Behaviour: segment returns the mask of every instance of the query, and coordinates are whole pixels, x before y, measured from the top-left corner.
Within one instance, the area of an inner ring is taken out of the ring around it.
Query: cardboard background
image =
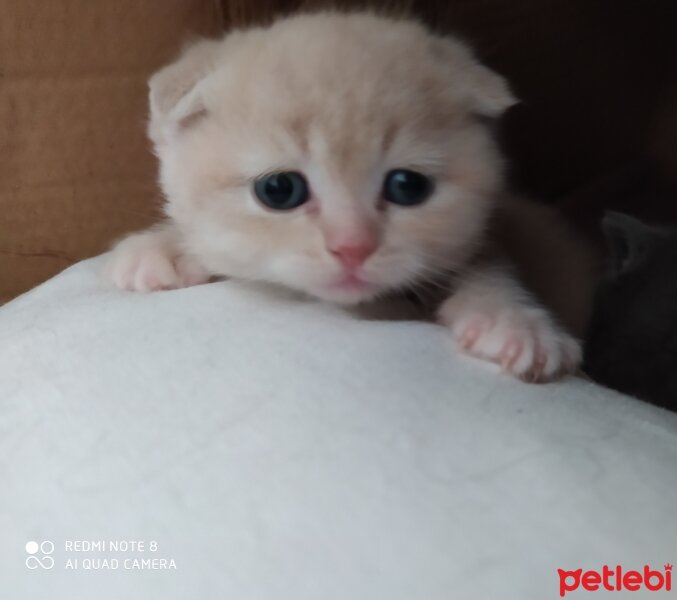
[[[158,197],[155,181],[155,163],[145,136],[146,80],[150,73],[172,57],[187,32],[212,33],[221,28],[222,13],[216,0],[116,0],[110,3],[87,0],[61,0],[57,2],[0,0],[0,223],[0,301],[16,295],[80,259],[104,251],[112,239],[129,230],[144,226],[154,218]]]

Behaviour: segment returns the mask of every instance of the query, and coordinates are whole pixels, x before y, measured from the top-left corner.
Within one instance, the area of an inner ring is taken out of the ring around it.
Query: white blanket
[[[271,295],[230,282],[146,295],[109,290],[98,280],[99,260],[84,262],[0,309],[0,598],[11,600],[94,598],[101,600],[450,600],[541,600],[560,597],[558,569],[601,569],[604,564],[631,569],[677,562],[677,416],[576,379],[535,387],[496,374],[455,354],[444,330],[428,323],[361,321],[331,307]],[[136,546],[118,542],[144,542],[143,552]]]

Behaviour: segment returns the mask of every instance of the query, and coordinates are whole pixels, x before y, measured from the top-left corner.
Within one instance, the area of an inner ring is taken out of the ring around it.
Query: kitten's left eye
[[[275,210],[290,210],[302,205],[309,199],[308,187],[305,179],[300,173],[294,172],[280,172],[264,176],[254,182],[254,191],[259,200],[266,206]]]
[[[404,169],[397,169],[389,172],[386,176],[383,187],[383,197],[389,202],[402,206],[413,206],[423,203],[432,193],[434,188],[434,184],[432,179],[418,172]]]

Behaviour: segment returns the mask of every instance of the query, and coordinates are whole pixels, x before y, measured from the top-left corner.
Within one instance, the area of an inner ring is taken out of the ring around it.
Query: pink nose
[[[330,247],[329,250],[345,267],[353,269],[358,267],[364,263],[375,251],[378,245],[374,242],[363,242],[351,244],[342,244],[334,247]]]

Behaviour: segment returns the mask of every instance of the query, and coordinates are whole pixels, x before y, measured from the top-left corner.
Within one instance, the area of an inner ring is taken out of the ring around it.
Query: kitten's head
[[[232,33],[219,41],[203,41],[189,48],[177,62],[160,71],[150,81],[151,115],[150,134],[161,162],[161,180],[167,199],[167,212],[183,231],[188,251],[198,256],[210,271],[243,278],[278,283],[336,302],[353,303],[456,269],[466,261],[479,241],[501,178],[501,164],[486,124],[486,117],[497,117],[514,101],[503,80],[477,62],[461,43],[432,35],[418,24],[363,14],[319,14],[286,18],[269,27]]]

